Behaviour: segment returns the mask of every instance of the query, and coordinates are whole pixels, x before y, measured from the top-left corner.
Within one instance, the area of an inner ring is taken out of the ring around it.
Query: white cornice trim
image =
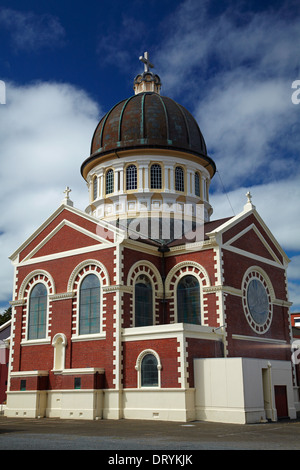
[[[287,341],[285,340],[273,339],[269,338],[257,337],[243,335],[237,334],[232,334],[232,339],[248,341],[261,342],[275,344],[287,344]]]

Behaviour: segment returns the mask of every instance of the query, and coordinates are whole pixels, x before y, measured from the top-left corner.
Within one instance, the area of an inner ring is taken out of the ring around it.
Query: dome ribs
[[[134,149],[154,149],[171,150],[193,154],[208,163],[212,176],[215,171],[215,165],[212,159],[208,156],[205,141],[197,122],[193,116],[186,108],[170,98],[151,91],[136,94],[126,99],[121,101],[111,108],[100,121],[94,132],[91,145],[91,153],[81,166],[81,171],[94,160],[98,160],[103,155],[118,151]]]

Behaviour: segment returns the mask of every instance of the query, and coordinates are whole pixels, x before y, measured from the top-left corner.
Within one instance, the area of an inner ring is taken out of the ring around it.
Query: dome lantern
[[[150,61],[148,52],[144,52],[144,56],[140,56],[139,60],[144,63],[144,70],[143,74],[137,75],[134,80],[134,84],[133,88],[136,94],[144,92],[154,92],[160,94],[161,84],[160,78],[157,74],[153,74],[150,70],[150,68],[154,68],[154,65]]]

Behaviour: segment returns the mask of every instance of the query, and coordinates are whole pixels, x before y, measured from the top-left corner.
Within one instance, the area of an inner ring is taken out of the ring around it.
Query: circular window
[[[246,277],[243,287],[243,301],[244,311],[249,324],[253,330],[260,334],[264,333],[270,328],[272,317],[272,306],[270,294],[266,281],[260,273],[252,270]]]

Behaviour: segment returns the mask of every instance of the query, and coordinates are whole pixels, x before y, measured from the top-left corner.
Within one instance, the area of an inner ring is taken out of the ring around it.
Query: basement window
[[[20,381],[20,391],[25,391],[26,389],[26,379],[25,381],[24,379]]]
[[[81,389],[81,378],[79,377],[75,377],[74,380],[74,389]]]

